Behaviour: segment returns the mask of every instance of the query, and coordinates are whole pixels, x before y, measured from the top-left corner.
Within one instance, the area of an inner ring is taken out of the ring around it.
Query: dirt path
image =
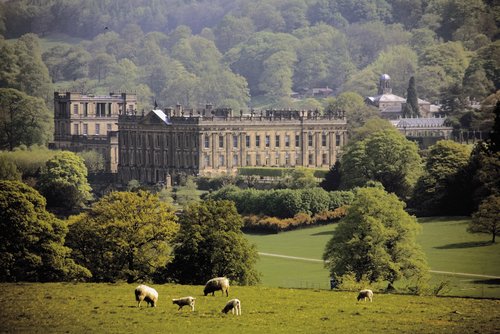
[[[434,270],[430,270],[431,273],[441,274],[445,274],[461,276],[466,277],[481,278],[500,279],[500,276],[487,275],[479,274],[466,273],[456,272],[442,271]],[[296,260],[308,261],[311,262],[323,262],[323,260],[309,258],[290,256],[278,254],[259,252],[258,254],[262,256],[276,257],[281,258]]]

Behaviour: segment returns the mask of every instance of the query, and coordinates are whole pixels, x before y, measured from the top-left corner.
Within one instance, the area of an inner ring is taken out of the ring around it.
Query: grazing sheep
[[[359,302],[362,298],[365,302],[368,297],[371,303],[373,298],[373,294],[372,290],[366,289],[359,291],[359,293],[357,299]]]
[[[140,285],[136,287],[135,292],[136,301],[138,302],[138,307],[140,307],[142,301],[145,300],[148,305],[149,306],[156,307],[156,305],[158,298],[158,292],[154,289],[145,285]]]
[[[191,296],[187,296],[189,297],[185,297],[177,299],[172,299],[173,304],[175,304],[179,306],[179,310],[184,306],[190,306],[192,311],[194,311],[195,307],[195,298]]]
[[[241,303],[239,299],[233,299],[229,301],[228,301],[224,308],[222,310],[223,313],[227,313],[231,310],[234,315],[236,309],[236,315],[241,315]]]
[[[216,278],[210,279],[206,284],[204,290],[204,295],[207,296],[207,294],[212,293],[213,296],[215,292],[216,291],[221,290],[223,295],[225,290],[227,296],[228,296],[229,284],[229,280],[225,277],[218,277]]]

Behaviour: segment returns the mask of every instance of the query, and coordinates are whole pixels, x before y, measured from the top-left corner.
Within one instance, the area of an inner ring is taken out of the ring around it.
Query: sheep
[[[204,295],[207,296],[210,292],[214,296],[215,291],[221,290],[223,295],[225,290],[227,296],[228,296],[229,284],[229,280],[225,277],[218,277],[216,278],[210,279],[206,284],[204,290]]]
[[[357,299],[357,301],[360,301],[362,298],[365,302],[368,297],[371,303],[373,298],[373,294],[372,290],[366,289],[359,291],[359,293]]]
[[[228,301],[224,308],[222,310],[223,313],[227,313],[231,310],[234,315],[236,309],[236,315],[241,315],[241,303],[239,299],[233,299],[229,301]]]
[[[136,300],[138,303],[137,307],[140,307],[142,301],[145,300],[148,305],[149,306],[156,307],[157,302],[158,298],[158,292],[154,289],[145,285],[138,285],[135,290],[135,294]]]
[[[189,306],[191,307],[191,311],[194,311],[195,307],[195,298],[191,296],[187,296],[189,297],[185,297],[177,299],[172,299],[173,304],[175,304],[179,306],[179,310],[184,306]]]

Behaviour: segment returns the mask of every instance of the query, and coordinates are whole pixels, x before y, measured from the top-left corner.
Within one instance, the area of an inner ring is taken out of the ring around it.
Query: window
[[[205,165],[206,167],[210,167],[211,166],[210,161],[210,155],[206,154],[204,157]]]
[[[79,107],[78,104],[74,104],[73,107],[73,113],[76,115],[78,115],[79,111]]]
[[[247,148],[250,147],[250,136],[248,135],[246,135],[245,140],[246,146]]]
[[[285,135],[285,147],[289,147],[290,145],[290,137],[289,135]]]
[[[322,134],[322,146],[327,146],[327,136],[326,134]]]
[[[275,138],[275,147],[280,147],[280,135],[276,135]]]
[[[223,166],[225,165],[224,160],[225,162],[224,157],[224,155],[220,155],[219,158],[219,166]]]
[[[96,135],[100,135],[100,124],[96,123],[98,124],[95,124],[95,133]]]
[[[112,131],[112,124],[108,123],[107,125],[107,129],[108,133],[110,131]]]
[[[88,135],[88,124],[83,124],[83,135]]]
[[[246,157],[246,166],[250,166],[251,164],[251,158],[250,154],[247,154]]]
[[[233,163],[232,161],[233,166],[238,166],[238,156],[239,155],[235,154],[233,156]]]
[[[340,136],[338,133],[336,136],[336,146],[340,146]]]
[[[78,124],[74,124],[73,127],[73,133],[74,135],[78,135],[79,133],[79,129]]]
[[[308,163],[309,165],[313,165],[313,155],[311,152],[308,156]]]
[[[209,136],[207,133],[204,137],[204,146],[205,148],[209,148]]]
[[[261,158],[260,154],[256,154],[256,166],[260,166],[261,164]]]
[[[300,135],[295,135],[295,147],[299,147],[301,146],[300,143]]]
[[[270,137],[271,136],[267,135],[265,137],[265,146],[268,147],[270,146]]]
[[[278,166],[279,166],[280,160],[280,154],[281,153],[277,152],[275,154],[275,165]]]
[[[238,137],[237,135],[233,135],[233,148],[237,148],[238,146]]]
[[[224,146],[224,137],[223,135],[219,135],[219,148],[223,148]]]
[[[285,154],[285,165],[288,166],[289,166],[290,162],[290,155],[287,151]]]
[[[156,138],[155,147],[160,147],[160,136],[158,133],[155,138]]]
[[[308,134],[308,146],[311,147],[313,146],[313,136],[312,134]]]
[[[260,147],[260,135],[256,135],[255,140],[255,145],[256,147]]]
[[[88,115],[88,103],[83,104],[82,102],[82,106],[84,117],[87,117]]]
[[[101,117],[105,116],[105,110],[106,104],[104,103],[97,103],[96,106],[96,117]]]
[[[323,153],[322,156],[322,163],[323,165],[327,165],[328,163],[328,157],[326,153]]]
[[[182,136],[183,135],[179,134],[177,136],[177,145],[180,149],[182,146]]]

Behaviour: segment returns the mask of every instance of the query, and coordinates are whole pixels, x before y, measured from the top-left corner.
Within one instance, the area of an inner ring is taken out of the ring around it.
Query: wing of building
[[[251,111],[245,115],[241,110],[237,116],[231,109],[214,109],[209,104],[203,110],[183,110],[181,106],[164,110],[154,110],[146,115],[120,115],[118,123],[119,133],[119,154],[118,177],[121,182],[125,183],[135,178],[142,183],[158,183],[180,174],[210,176],[236,173],[238,167],[249,166],[287,167],[299,166],[321,168],[328,168],[334,164],[340,151],[346,140],[346,118],[335,115],[320,116],[318,112],[285,110]]]

